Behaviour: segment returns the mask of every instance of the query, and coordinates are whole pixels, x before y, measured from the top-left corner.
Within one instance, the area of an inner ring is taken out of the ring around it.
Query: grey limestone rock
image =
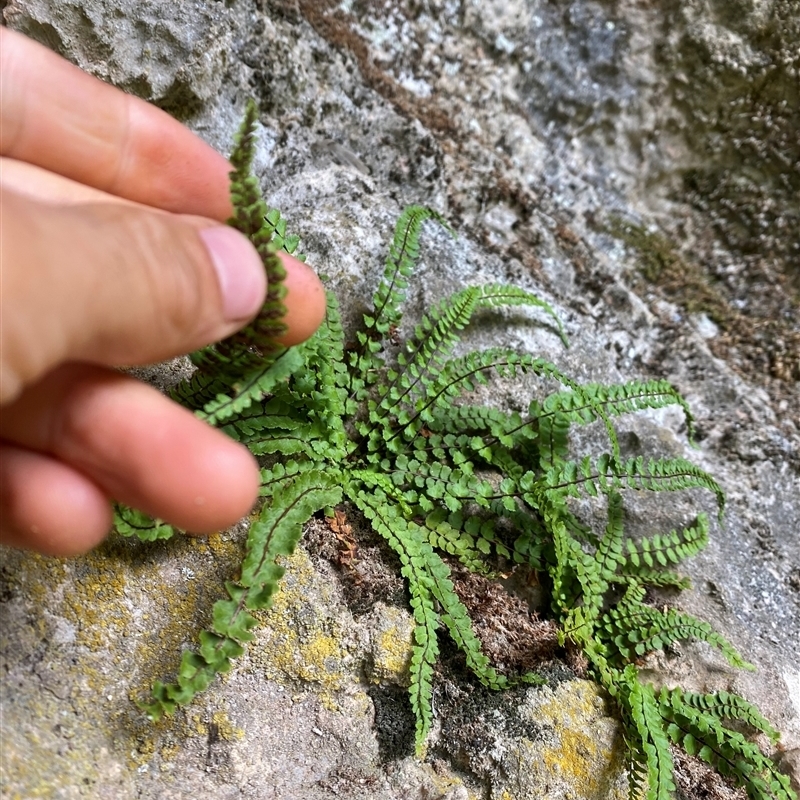
[[[564,321],[572,346],[566,351],[545,321],[516,315],[484,320],[470,333],[472,346],[506,342],[546,356],[580,380],[667,377],[687,396],[698,418],[699,449],[691,450],[676,414],[652,413],[621,421],[621,441],[628,455],[682,454],[712,473],[728,492],[729,510],[707,550],[687,565],[695,587],[672,601],[713,623],[759,668],[755,674],[730,671],[708,648],[686,644],[645,663],[652,679],[706,690],[732,688],[756,703],[784,734],[783,767],[796,773],[800,738],[800,481],[798,282],[798,54],[790,35],[800,15],[793,0],[722,1],[465,0],[317,3],[306,0],[238,0],[223,2],[7,0],[3,21],[48,45],[88,71],[171,111],[217,148],[228,150],[247,96],[255,96],[262,111],[257,169],[270,203],[281,209],[309,258],[339,295],[347,325],[355,324],[376,284],[394,221],[407,202],[431,204],[451,219],[460,237],[428,229],[408,316],[457,287],[485,280],[513,281],[546,297]],[[601,694],[566,665],[550,664],[548,687],[487,694],[445,667],[437,687],[437,725],[427,762],[410,757],[413,725],[403,688],[409,626],[401,581],[365,531],[356,531],[360,557],[344,568],[327,524],[313,520],[273,609],[263,615],[256,639],[234,670],[176,718],[151,726],[132,702],[155,679],[171,675],[241,557],[243,524],[207,542],[190,539],[148,546],[114,539],[86,558],[60,562],[4,549],[0,577],[3,798],[403,798],[589,800],[626,797],[619,729]],[[694,495],[631,499],[628,518],[640,530],[667,530],[690,521],[709,499]],[[681,767],[681,797],[698,798],[726,790],[690,764]],[[533,388],[521,380],[493,390],[492,401],[519,408]]]

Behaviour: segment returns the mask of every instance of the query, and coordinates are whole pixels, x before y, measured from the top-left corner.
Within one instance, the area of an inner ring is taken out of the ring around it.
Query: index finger
[[[228,187],[230,165],[225,158],[162,110],[86,74],[45,47],[12,30],[0,26],[0,155],[22,160],[110,194],[169,211],[224,220],[231,215]]]

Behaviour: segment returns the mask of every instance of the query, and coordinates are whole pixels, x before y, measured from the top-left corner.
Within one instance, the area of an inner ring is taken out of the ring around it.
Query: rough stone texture
[[[732,688],[754,701],[785,734],[783,765],[797,773],[800,748],[800,391],[797,282],[800,163],[797,28],[800,13],[794,0],[661,0],[653,1],[442,0],[328,3],[309,0],[238,0],[227,2],[10,0],[3,4],[5,22],[45,42],[87,70],[168,109],[223,152],[229,148],[246,96],[255,95],[262,109],[258,169],[271,203],[281,209],[354,323],[376,283],[394,220],[407,202],[424,202],[442,210],[458,229],[458,241],[430,228],[410,308],[418,309],[457,287],[483,280],[511,280],[552,301],[565,323],[572,347],[564,352],[553,329],[532,315],[486,318],[470,336],[473,347],[504,340],[550,358],[580,380],[667,377],[686,394],[698,418],[700,450],[689,449],[675,413],[641,415],[622,422],[622,443],[629,455],[684,454],[717,477],[729,495],[729,509],[706,551],[687,566],[696,586],[676,602],[713,623],[759,668],[757,674],[733,672],[705,647],[681,646],[646,663],[653,679],[704,689]],[[413,724],[402,687],[409,622],[397,573],[365,531],[356,531],[356,559],[344,559],[325,523],[314,521],[307,532],[308,548],[291,560],[286,585],[245,658],[185,713],[151,727],[132,703],[153,680],[171,674],[241,556],[243,526],[206,542],[189,539],[149,546],[113,540],[88,557],[66,563],[3,550],[0,609],[2,665],[2,789],[4,798],[477,798],[600,798],[625,796],[618,731],[600,695],[563,665],[549,665],[550,686],[495,695],[478,689],[445,659],[437,687],[437,730],[426,763],[410,758]],[[638,528],[669,530],[708,506],[707,496],[631,498],[629,520]],[[683,797],[700,797],[709,778],[690,764],[680,767]],[[493,390],[493,400],[518,407],[533,388],[521,381]],[[575,446],[601,446],[599,432],[588,429]]]
[[[208,3],[198,0],[178,4],[149,0],[128,3],[67,1],[57,3],[43,0],[39,2],[8,3],[4,12],[6,23],[39,40],[83,68],[99,77],[181,116],[187,116],[216,95],[222,82],[232,41],[230,17],[219,3]]]

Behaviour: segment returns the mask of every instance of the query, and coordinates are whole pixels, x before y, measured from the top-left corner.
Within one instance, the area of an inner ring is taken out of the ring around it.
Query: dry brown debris
[[[494,580],[468,571],[461,567],[453,567],[453,578],[456,591],[469,612],[475,633],[481,641],[485,652],[495,666],[502,671],[525,672],[538,669],[544,663],[553,659],[558,649],[557,627],[552,620],[542,620],[523,599],[511,593],[501,584]]]

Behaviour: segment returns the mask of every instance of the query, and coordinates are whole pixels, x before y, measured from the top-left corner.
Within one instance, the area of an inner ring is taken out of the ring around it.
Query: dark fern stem
[[[281,457],[262,473],[262,510],[250,528],[240,576],[226,584],[226,597],[214,604],[211,628],[201,634],[198,649],[184,654],[175,683],[156,683],[144,708],[153,720],[188,703],[241,654],[256,624],[252,611],[269,606],[283,573],[279,558],[292,553],[310,516],[348,499],[397,554],[408,587],[415,628],[409,695],[416,722],[416,753],[423,757],[433,719],[432,692],[440,629],[450,634],[475,676],[487,687],[500,690],[515,682],[540,682],[537,674],[503,675],[494,669],[473,630],[468,611],[456,593],[446,557],[488,576],[499,558],[547,573],[561,644],[582,650],[592,674],[616,703],[625,730],[632,790],[648,800],[665,800],[675,794],[671,748],[677,745],[739,783],[753,800],[797,800],[788,780],[751,740],[725,723],[738,722],[776,742],[778,734],[747,700],[725,692],[700,696],[678,688],[659,692],[642,680],[635,661],[645,654],[684,639],[708,641],[735,667],[751,668],[712,626],[684,612],[655,608],[645,600],[649,587],[687,588],[676,567],[707,545],[709,520],[702,512],[691,527],[634,539],[624,531],[623,495],[630,491],[669,492],[701,488],[713,493],[720,516],[726,498],[713,478],[683,458],[621,459],[613,420],[620,415],[671,406],[683,409],[691,440],[692,417],[684,399],[665,381],[632,381],[616,385],[580,384],[543,359],[502,347],[452,357],[453,348],[477,311],[513,305],[543,312],[565,337],[552,307],[534,295],[512,286],[492,285],[463,289],[430,309],[390,363],[407,289],[418,257],[420,235],[427,219],[446,226],[439,213],[416,205],[405,210],[398,221],[383,275],[354,347],[346,351],[336,298],[329,292],[327,320],[309,341],[287,349],[280,345],[283,288],[278,249],[294,252],[298,239],[288,237],[280,213],[266,206],[251,171],[258,109],[250,103],[232,155],[233,225],[249,236],[262,256],[271,290],[260,316],[242,332],[192,356],[198,372],[173,395],[257,454]],[[495,377],[510,378],[524,374],[561,388],[532,399],[525,415],[468,403],[462,397]],[[610,453],[573,459],[568,448],[570,428],[595,422],[606,427]],[[172,528],[130,509],[118,508],[117,530],[147,540],[170,537]],[[568,500],[575,497],[605,498],[607,521],[604,533],[596,535],[574,515]]]

